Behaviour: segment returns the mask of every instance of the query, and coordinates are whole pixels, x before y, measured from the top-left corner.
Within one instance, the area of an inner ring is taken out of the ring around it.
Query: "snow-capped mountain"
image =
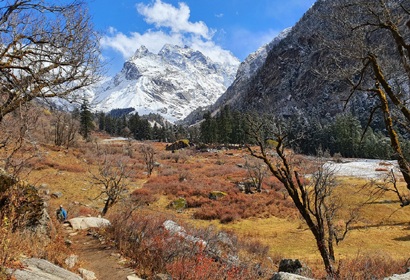
[[[171,122],[181,120],[199,106],[207,106],[213,103],[223,94],[233,81],[239,65],[239,60],[233,57],[235,63],[229,64],[216,63],[201,53],[188,47],[165,45],[157,54],[151,53],[145,46],[140,47],[130,59],[124,63],[123,69],[115,77],[104,83],[94,90],[95,95],[92,102],[96,105],[96,109],[100,111],[109,111],[113,109],[133,107],[141,115],[152,113],[158,113]]]

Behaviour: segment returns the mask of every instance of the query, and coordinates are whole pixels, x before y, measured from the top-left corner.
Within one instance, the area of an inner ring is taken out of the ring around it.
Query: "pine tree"
[[[84,139],[89,140],[91,131],[94,129],[93,116],[93,115],[90,110],[88,101],[84,98],[80,108],[80,133],[83,137]]]

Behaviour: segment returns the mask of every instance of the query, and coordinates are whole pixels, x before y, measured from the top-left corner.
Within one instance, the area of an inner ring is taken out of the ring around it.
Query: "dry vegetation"
[[[60,203],[67,208],[70,217],[82,215],[99,215],[104,205],[103,198],[97,198],[102,188],[92,183],[91,174],[96,173],[102,160],[108,157],[122,161],[131,167],[133,171],[127,178],[128,190],[119,202],[108,211],[107,217],[115,223],[106,233],[128,258],[140,275],[149,277],[153,272],[170,272],[178,279],[217,279],[222,275],[229,275],[228,279],[244,279],[267,278],[275,271],[281,258],[299,258],[310,266],[315,277],[325,277],[314,239],[279,183],[268,175],[263,182],[261,192],[245,193],[238,188],[238,183],[249,181],[249,173],[244,166],[249,157],[247,150],[226,150],[199,152],[194,150],[166,151],[164,143],[142,143],[135,141],[109,141],[102,135],[95,135],[93,140],[87,143],[78,141],[76,146],[68,149],[56,147],[48,144],[36,145],[36,157],[30,159],[25,166],[25,180],[37,187],[48,202],[49,213],[53,214]],[[366,203],[360,210],[360,216],[345,240],[336,247],[337,266],[342,279],[372,279],[404,272],[410,249],[410,214],[406,207],[401,208],[393,195],[387,194],[382,197],[368,201],[368,182],[362,179],[340,178],[337,195],[342,198],[346,214],[356,205]],[[174,246],[179,243],[174,237],[164,238],[165,231],[157,232],[165,219],[171,219],[184,226],[188,232],[205,240],[213,240],[220,230],[227,231],[235,242],[234,250],[242,261],[240,266],[217,262],[197,249],[183,247],[182,251]],[[64,266],[61,256],[68,253],[58,229],[54,230],[54,237],[44,245],[34,237],[26,238],[8,231],[3,222],[1,255],[3,264],[12,265],[20,253],[47,257]],[[147,174],[144,159],[140,153],[140,146],[147,144],[155,149],[155,167],[151,176]],[[172,202],[184,198],[186,203],[181,207]],[[224,194],[212,199],[209,194],[216,191]],[[51,196],[56,192],[62,192],[62,197]],[[134,245],[137,239],[139,246],[129,246],[132,241]],[[5,256],[5,252],[13,252],[13,256]]]

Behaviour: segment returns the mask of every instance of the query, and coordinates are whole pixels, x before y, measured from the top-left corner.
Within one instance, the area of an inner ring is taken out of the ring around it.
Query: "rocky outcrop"
[[[0,169],[0,219],[7,217],[11,222],[14,229],[20,228],[21,229],[27,229],[43,233],[47,233],[50,227],[50,218],[45,208],[45,204],[38,191],[35,187],[8,174],[4,170]]]
[[[13,277],[17,280],[42,280],[46,279],[53,280],[82,280],[81,277],[73,273],[42,259],[32,258],[21,261],[25,267],[20,269],[14,270],[8,270],[9,275]]]
[[[294,118],[301,117],[306,121],[317,119],[322,121],[332,121],[337,114],[350,111],[362,121],[367,121],[371,110],[378,103],[367,94],[360,94],[354,95],[346,102],[351,93],[352,85],[347,79],[359,80],[359,70],[362,66],[362,59],[358,58],[361,54],[356,54],[346,57],[345,49],[367,43],[363,48],[379,57],[387,73],[387,79],[392,81],[390,86],[396,87],[396,92],[403,92],[403,99],[407,99],[409,93],[408,78],[404,77],[404,71],[399,65],[400,57],[395,51],[394,40],[388,31],[378,32],[370,32],[367,40],[355,42],[349,31],[348,22],[338,23],[337,20],[339,8],[334,6],[342,2],[334,0],[318,0],[305,14],[296,25],[269,50],[264,61],[256,71],[249,71],[250,75],[239,75],[234,82],[210,109],[212,115],[216,115],[224,106],[228,105],[233,109],[241,111],[256,111],[260,113],[271,113],[284,118]],[[366,16],[371,17],[367,22],[378,21],[377,14],[372,18],[370,14],[364,15],[367,8],[363,8],[363,14],[351,15],[352,25],[359,25],[361,19],[363,24],[368,20]],[[404,9],[400,9],[402,14],[397,16],[389,12],[393,20],[404,23],[406,17]],[[374,84],[372,73],[367,80],[370,85]],[[389,1],[393,6],[397,6],[400,1]],[[408,30],[403,27],[404,35],[408,37]],[[380,115],[376,114],[374,120],[380,119]],[[371,87],[366,84],[362,84],[363,88]],[[197,120],[197,118],[190,116],[190,120]],[[349,14],[350,10],[340,12]],[[380,18],[385,18],[380,11]]]

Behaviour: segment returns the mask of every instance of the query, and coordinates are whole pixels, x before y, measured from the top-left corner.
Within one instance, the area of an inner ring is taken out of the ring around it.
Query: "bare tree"
[[[409,197],[405,196],[404,195],[400,190],[399,185],[398,187],[398,182],[393,169],[391,169],[389,173],[381,180],[372,180],[370,183],[371,189],[369,197],[374,198],[374,200],[379,198],[387,193],[394,193],[398,198],[402,207],[410,204]]]
[[[256,149],[250,146],[246,146],[252,156],[263,161],[273,176],[277,178],[284,187],[315,238],[317,246],[323,260],[326,271],[330,277],[336,276],[336,271],[334,267],[335,258],[334,251],[334,244],[339,242],[344,239],[349,229],[350,224],[355,220],[358,211],[352,211],[352,215],[346,219],[344,228],[340,229],[333,224],[339,217],[339,210],[342,206],[340,200],[335,199],[333,191],[336,186],[334,178],[334,172],[329,168],[319,163],[316,171],[308,181],[301,173],[302,168],[302,162],[293,161],[294,158],[289,157],[289,151],[285,150],[284,142],[286,137],[281,133],[280,127],[275,131],[271,130],[277,143],[274,152],[267,147],[263,131],[266,123],[253,120],[250,128],[249,134],[257,145]]]
[[[253,161],[246,159],[245,166],[248,172],[249,177],[252,182],[252,186],[256,189],[257,192],[261,192],[262,188],[263,181],[267,173],[266,165],[260,160],[255,160]],[[245,193],[251,193],[251,190],[249,184],[245,184]]]
[[[401,172],[407,185],[407,189],[410,190],[410,163],[402,148],[403,144],[399,137],[398,130],[398,124],[409,130],[410,126],[409,90],[410,78],[410,2],[402,0],[341,0],[327,3],[329,7],[328,24],[321,29],[322,43],[323,53],[331,54],[325,66],[327,78],[331,77],[335,80],[343,79],[351,88],[351,93],[346,99],[346,105],[359,93],[364,93],[374,100],[374,107],[368,108],[370,116],[368,126],[370,125],[376,113],[380,112]],[[401,206],[410,205],[409,201],[402,201]]]
[[[79,129],[79,124],[77,120],[71,115],[66,112],[55,112],[54,128],[53,126],[54,132],[54,144],[57,146],[64,146],[68,148],[74,143],[76,135]]]
[[[99,69],[99,62],[98,39],[94,31],[83,2],[75,0],[69,4],[60,6],[44,0],[7,0],[0,3],[0,122],[8,114],[16,110],[24,104],[37,98],[68,97],[70,93],[90,85],[96,81],[96,75]]]
[[[151,175],[155,166],[155,161],[154,159],[155,151],[150,145],[144,144],[140,147],[140,151],[142,155],[148,176],[152,176]]]
[[[120,160],[108,160],[106,157],[100,166],[99,165],[98,173],[96,174],[91,173],[91,182],[94,184],[102,187],[102,191],[96,198],[104,197],[105,203],[102,212],[103,217],[111,207],[121,199],[127,190],[128,186],[127,178],[130,176],[131,169],[127,167],[126,163]]]
[[[3,120],[0,124],[0,165],[7,173],[15,178],[23,175],[29,169],[27,168],[39,154],[36,137],[32,135],[39,117],[39,113],[35,110],[29,110],[21,109],[12,116]]]

